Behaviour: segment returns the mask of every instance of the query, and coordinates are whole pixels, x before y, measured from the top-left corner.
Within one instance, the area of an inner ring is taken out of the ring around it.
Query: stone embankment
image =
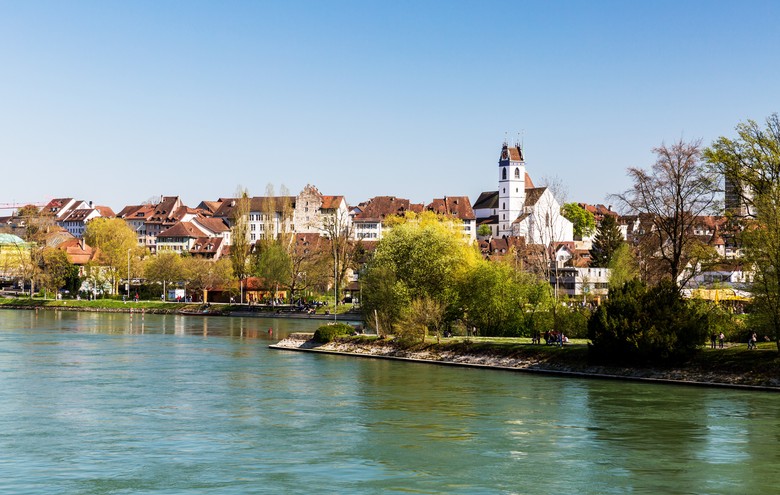
[[[685,367],[664,369],[599,366],[566,363],[565,360],[550,361],[542,355],[504,356],[489,352],[454,352],[434,345],[428,346],[423,350],[409,350],[391,341],[378,340],[374,341],[342,339],[323,344],[311,340],[312,334],[292,334],[270,348],[362,357],[389,359],[416,362],[543,374],[567,377],[629,380],[654,383],[736,388],[754,390],[780,391],[780,376],[764,379],[739,374],[707,371]]]

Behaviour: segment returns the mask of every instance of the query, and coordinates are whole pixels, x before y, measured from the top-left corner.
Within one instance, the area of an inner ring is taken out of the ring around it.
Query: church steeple
[[[512,223],[523,213],[525,200],[525,163],[521,146],[517,143],[511,146],[504,140],[499,160],[499,183],[498,194],[499,198],[498,211],[498,227],[499,235],[512,235]]]

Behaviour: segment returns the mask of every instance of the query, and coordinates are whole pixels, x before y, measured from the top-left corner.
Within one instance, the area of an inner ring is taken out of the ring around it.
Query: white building
[[[573,241],[573,224],[560,214],[560,205],[548,187],[535,187],[526,171],[524,158],[519,145],[510,146],[504,142],[498,164],[498,191],[483,192],[476,201],[473,206],[477,219],[475,224],[489,226],[493,236],[523,236],[528,244],[540,244],[546,246],[554,242]]]

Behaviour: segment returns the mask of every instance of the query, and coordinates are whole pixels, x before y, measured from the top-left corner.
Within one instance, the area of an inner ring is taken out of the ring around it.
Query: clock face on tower
[[[501,156],[501,160],[507,160],[508,158],[508,153],[506,149],[503,149],[502,152]]]

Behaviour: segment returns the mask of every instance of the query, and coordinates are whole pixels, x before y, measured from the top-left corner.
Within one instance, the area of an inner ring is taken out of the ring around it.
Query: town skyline
[[[378,4],[330,2],[195,4],[187,2],[114,4],[37,1],[0,4],[0,60],[5,68],[0,90],[4,96],[0,122],[0,201],[26,203],[69,195],[116,208],[162,195],[180,194],[187,204],[233,195],[239,184],[262,196],[268,183],[285,186],[294,194],[310,182],[324,193],[345,195],[352,204],[383,194],[422,202],[445,195],[465,195],[472,199],[495,185],[499,149],[504,139],[522,141],[528,169],[535,183],[558,177],[569,193],[561,200],[608,204],[607,195],[628,189],[627,167],[650,167],[656,145],[701,138],[704,147],[747,119],[761,121],[780,107],[779,69],[757,47],[780,46],[780,34],[773,24],[780,14],[780,3],[756,0],[745,3],[661,1],[646,5],[627,5],[617,2],[542,4],[507,2]]]

